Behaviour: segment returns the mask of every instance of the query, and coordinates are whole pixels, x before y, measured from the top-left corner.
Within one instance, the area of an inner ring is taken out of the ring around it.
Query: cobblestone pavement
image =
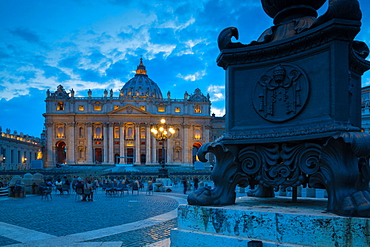
[[[90,202],[81,201],[79,197],[74,194],[66,195],[52,194],[52,199],[41,199],[41,196],[29,195],[24,198],[12,198],[0,199],[0,246],[144,246],[158,242],[169,238],[170,230],[177,226],[177,208],[180,203],[185,203],[186,195],[180,194],[182,188],[178,188],[178,192],[164,193],[156,193],[147,196],[145,192],[141,192],[137,195],[130,194],[109,196],[99,189],[94,195],[94,201]]]

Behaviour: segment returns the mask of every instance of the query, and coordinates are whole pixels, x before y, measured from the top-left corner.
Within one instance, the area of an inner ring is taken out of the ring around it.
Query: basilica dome
[[[157,84],[152,80],[148,77],[146,69],[144,65],[143,64],[142,59],[140,59],[140,63],[137,67],[136,73],[135,76],[126,83],[125,84],[120,91],[120,97],[129,98],[142,98],[159,99],[163,99],[161,91]]]

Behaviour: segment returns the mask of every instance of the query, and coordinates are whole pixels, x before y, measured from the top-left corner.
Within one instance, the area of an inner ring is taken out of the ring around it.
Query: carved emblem
[[[127,113],[131,114],[133,111],[133,107],[129,106],[128,106],[126,110],[127,110]]]
[[[290,119],[297,115],[303,108],[307,100],[309,93],[309,83],[304,71],[295,65],[287,64],[280,64],[274,67],[273,67],[266,72],[255,85],[254,91],[252,96],[253,106],[257,113],[263,118],[272,122],[282,122]]]

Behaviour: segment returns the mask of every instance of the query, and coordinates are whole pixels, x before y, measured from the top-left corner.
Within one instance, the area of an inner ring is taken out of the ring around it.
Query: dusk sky
[[[211,112],[219,116],[224,115],[225,71],[216,65],[216,59],[219,53],[217,42],[218,34],[226,27],[237,27],[239,31],[239,42],[246,44],[258,39],[261,33],[272,25],[272,19],[265,14],[259,0],[189,0],[185,1],[119,0],[0,0],[0,103],[1,115],[0,125],[3,131],[8,128],[24,134],[39,137],[44,127],[44,119],[46,91],[54,92],[60,83],[68,92],[73,88],[77,96],[87,96],[88,89],[93,90],[93,97],[102,97],[105,89],[114,91],[114,97],[119,97],[119,90],[133,76],[142,56],[149,77],[158,84],[164,96],[169,90],[172,98],[183,98],[184,92],[193,93],[196,88],[200,88],[205,95],[209,92],[212,103]],[[365,41],[370,48],[370,0],[359,0],[363,14],[363,23],[361,32],[357,35],[356,40]],[[370,72],[366,72],[362,79],[364,87],[370,85]],[[327,10],[327,3],[319,11],[320,16]]]

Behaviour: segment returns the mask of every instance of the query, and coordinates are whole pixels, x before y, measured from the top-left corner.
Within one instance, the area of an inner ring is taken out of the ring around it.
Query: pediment
[[[150,113],[139,108],[133,105],[129,104],[124,106],[123,106],[108,113],[109,114],[143,114],[147,115],[150,114]]]

